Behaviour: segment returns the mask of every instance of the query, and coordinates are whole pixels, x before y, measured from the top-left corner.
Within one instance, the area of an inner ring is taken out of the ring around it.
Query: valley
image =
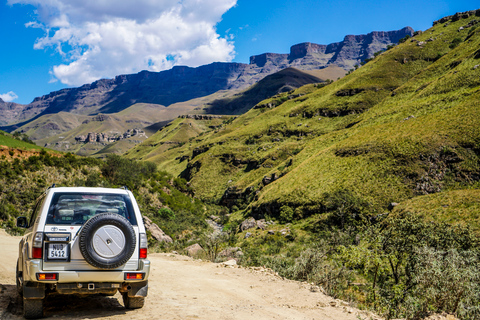
[[[170,318],[204,317],[219,312],[227,318],[251,317],[306,318],[332,318],[365,317],[359,310],[369,310],[386,319],[427,319],[439,316],[462,319],[479,319],[480,210],[480,9],[457,13],[433,22],[431,28],[420,32],[407,28],[391,32],[375,32],[361,36],[346,36],[343,42],[324,46],[310,43],[292,46],[289,54],[266,53],[252,57],[249,65],[217,63],[196,68],[179,67],[163,72],[126,75],[47,95],[26,106],[0,103],[0,111],[11,117],[3,128],[15,134],[1,132],[0,191],[0,225],[13,235],[23,232],[13,225],[16,217],[31,209],[33,198],[54,182],[60,185],[127,187],[135,193],[141,212],[172,240],[165,242],[149,231],[149,247],[153,261],[170,271],[155,270],[171,283],[153,293]],[[190,279],[197,272],[216,285],[198,284],[198,295],[184,294],[184,283],[175,284],[176,278]],[[117,315],[127,317],[116,298],[102,301]],[[58,310],[60,317],[90,317],[79,310]],[[223,299],[216,306],[203,299],[221,291]],[[208,262],[223,263],[233,259],[241,269]],[[340,300],[347,302],[352,313],[336,307]],[[16,302],[11,299],[10,316],[15,319]],[[226,289],[230,285],[240,290],[236,296]],[[153,315],[148,306],[139,318]],[[268,274],[252,272],[261,266]],[[28,137],[42,146],[28,145]],[[314,284],[309,288],[301,288],[305,283]],[[284,305],[277,302],[294,299]]]
[[[292,46],[289,54],[279,54],[267,53],[250,57],[250,64],[234,63],[214,63],[194,68],[183,66],[177,66],[169,70],[158,72],[143,71],[137,74],[120,75],[112,79],[104,79],[76,88],[68,88],[36,98],[29,105],[22,105],[0,101],[0,111],[4,117],[0,129],[10,132],[16,130],[26,134],[40,145],[63,151],[67,151],[84,155],[90,155],[100,151],[103,147],[90,145],[80,146],[74,144],[73,136],[93,132],[125,131],[136,128],[148,131],[148,127],[158,128],[155,124],[168,122],[180,115],[193,113],[238,114],[244,113],[260,101],[274,94],[291,90],[308,83],[314,83],[341,78],[349,70],[374,54],[413,32],[411,28],[407,27],[400,30],[385,32],[373,32],[366,35],[346,36],[344,41],[327,45],[303,43]],[[104,122],[92,131],[92,127],[83,123],[101,115],[109,115],[113,121]],[[111,147],[116,153],[123,153],[135,144],[131,142],[125,146]],[[288,68],[293,68],[291,72],[281,71]],[[271,79],[260,83],[266,77]],[[103,150],[98,156],[104,156]]]

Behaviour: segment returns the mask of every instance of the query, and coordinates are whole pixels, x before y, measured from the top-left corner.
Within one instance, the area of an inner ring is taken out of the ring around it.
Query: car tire
[[[25,299],[24,297],[23,302],[23,309],[24,317],[27,319],[35,319],[42,318],[43,316],[43,305],[44,299]]]
[[[79,247],[82,254],[86,261],[94,267],[101,269],[114,269],[123,265],[131,258],[136,247],[136,238],[134,229],[127,219],[115,213],[103,213],[95,216],[88,220],[83,226],[79,234]]]
[[[23,279],[21,280],[20,278],[22,277],[19,272],[18,269],[18,265],[19,261],[17,259],[16,274],[16,289],[20,297],[23,297]]]
[[[128,309],[138,309],[143,307],[145,302],[145,297],[130,297],[129,298],[128,293],[123,293],[122,295],[125,308]]]

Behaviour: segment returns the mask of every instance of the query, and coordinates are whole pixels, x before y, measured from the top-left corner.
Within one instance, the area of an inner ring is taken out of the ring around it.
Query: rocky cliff
[[[309,42],[297,44],[291,47],[289,54],[278,54],[268,53],[250,57],[250,64],[263,68],[270,65],[282,68],[291,67],[295,67],[304,70],[318,69],[319,67],[334,64],[348,70],[352,68],[357,64],[366,59],[372,57],[374,53],[386,48],[389,45],[396,43],[407,35],[412,36],[415,31],[410,27],[406,27],[400,30],[385,32],[379,32],[375,31],[365,35],[347,35],[342,42],[334,43],[326,45],[311,43]]]
[[[151,72],[145,71],[135,74],[117,76],[113,79],[104,79],[76,88],[63,89],[38,98],[28,105],[21,105],[0,103],[0,111],[2,115],[2,130],[11,131],[43,115],[54,114],[61,111],[86,115],[95,115],[99,113],[113,113],[121,111],[136,103],[150,103],[168,106],[174,103],[209,95],[220,90],[241,89],[249,87],[268,75],[289,67],[305,70],[319,69],[332,64],[336,64],[348,70],[363,60],[372,56],[374,52],[384,49],[388,45],[396,42],[406,35],[412,35],[413,31],[409,26],[398,31],[384,32],[373,32],[366,35],[346,36],[344,41],[327,45],[304,43],[292,46],[289,54],[281,54],[267,53],[251,57],[250,64],[234,63],[214,63],[194,68],[179,66],[160,72]]]
[[[20,116],[25,109],[26,109],[27,105],[23,105],[15,103],[9,102],[7,102],[3,101],[0,97],[0,125],[6,125],[9,123],[15,122]]]

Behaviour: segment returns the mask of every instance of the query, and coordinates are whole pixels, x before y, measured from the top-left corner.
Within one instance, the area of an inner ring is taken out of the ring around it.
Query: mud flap
[[[27,282],[23,287],[23,297],[26,299],[41,299],[45,298],[45,284],[41,283]]]
[[[144,281],[140,282],[130,283],[129,284],[131,287],[131,289],[127,291],[128,297],[146,297],[148,293],[148,281]]]

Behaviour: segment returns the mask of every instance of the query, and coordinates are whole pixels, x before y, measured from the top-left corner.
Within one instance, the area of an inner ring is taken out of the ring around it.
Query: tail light
[[[139,234],[140,238],[140,243],[139,258],[142,259],[146,259],[147,257],[147,252],[148,244],[147,237],[145,233],[141,233]]]
[[[125,276],[125,280],[143,280],[145,276],[145,273],[126,273]]]
[[[37,276],[37,280],[58,280],[58,273],[37,273],[36,276]]]
[[[32,258],[35,259],[39,259],[43,258],[43,232],[37,232],[34,237],[32,247]]]

